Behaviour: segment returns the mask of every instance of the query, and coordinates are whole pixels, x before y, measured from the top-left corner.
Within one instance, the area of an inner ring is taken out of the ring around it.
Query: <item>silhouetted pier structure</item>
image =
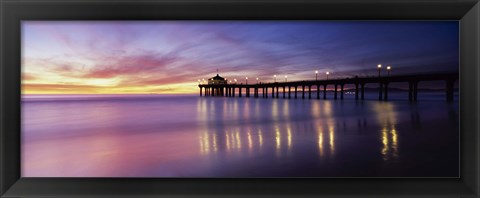
[[[327,99],[327,87],[332,84],[334,94],[333,99],[344,99],[344,89],[345,85],[354,85],[355,95],[356,100],[365,99],[365,84],[379,84],[378,95],[378,100],[388,100],[389,83],[408,83],[408,97],[410,101],[417,101],[418,95],[418,86],[419,82],[432,81],[445,81],[445,93],[447,101],[453,101],[454,97],[454,84],[459,78],[459,73],[440,73],[438,74],[401,75],[397,76],[367,77],[359,77],[340,79],[282,82],[251,84],[199,84],[200,96],[213,96],[236,97],[242,97],[244,92],[246,97],[250,97],[252,90],[255,98],[269,98],[269,94],[273,98],[279,98],[280,92],[283,98],[293,98],[312,99],[312,87],[317,89],[316,99],[320,99],[322,94],[323,99]],[[301,91],[297,90],[301,86]]]

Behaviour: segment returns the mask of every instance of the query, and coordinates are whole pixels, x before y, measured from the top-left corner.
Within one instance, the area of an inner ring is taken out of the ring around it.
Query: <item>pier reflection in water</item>
[[[79,177],[98,176],[125,177],[175,177],[179,176],[196,177],[385,177],[395,176],[420,177],[426,176],[441,177],[454,177],[458,175],[458,103],[448,103],[441,101],[410,103],[406,101],[373,101],[275,100],[189,97],[185,99],[166,98],[125,100],[78,102],[24,102],[25,119],[24,124],[23,154],[22,175],[27,176],[62,176]],[[59,115],[56,111],[64,108],[74,109],[81,113],[76,117]],[[92,115],[95,111],[102,112],[101,123],[80,115]],[[89,126],[85,128],[75,128],[71,126]],[[45,115],[41,119],[33,114]],[[71,131],[66,136],[62,131]],[[55,125],[51,122],[66,124]]]
[[[221,118],[229,117],[235,109],[211,112],[199,111],[199,117],[206,118],[205,130],[199,133],[199,140],[212,134],[227,137],[201,146],[226,145],[224,152],[204,153],[215,159],[217,170],[225,170],[218,175],[237,176],[386,176],[456,176],[458,172],[458,157],[453,153],[458,152],[458,129],[455,125],[455,117],[454,105],[441,102],[434,104],[425,104],[398,102],[385,102],[369,101],[365,102],[345,101],[304,101],[276,100],[270,102],[259,100],[230,100],[218,99],[213,103],[207,99],[199,99],[198,106],[220,105],[222,103],[233,103],[235,107],[247,108],[251,105],[257,107],[261,106],[265,110],[247,114],[240,112],[242,119],[235,119],[228,122]],[[418,112],[425,116],[424,124],[430,126],[424,131],[419,131],[417,127],[418,122],[422,122]],[[415,114],[418,119],[410,123],[411,114]],[[210,148],[201,148],[201,150],[213,150]]]

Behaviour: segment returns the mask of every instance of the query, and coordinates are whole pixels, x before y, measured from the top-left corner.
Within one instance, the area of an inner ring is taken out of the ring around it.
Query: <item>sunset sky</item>
[[[258,76],[262,82],[271,82],[275,74],[282,79],[287,75],[289,81],[315,79],[315,69],[320,72],[319,78],[323,78],[326,71],[332,72],[330,78],[376,75],[376,64],[392,65],[392,75],[459,71],[459,34],[457,21],[432,22],[400,21],[355,22],[351,21],[179,21],[83,22],[62,21],[23,21],[22,26],[22,82],[24,94],[136,94],[159,93],[198,93],[198,79],[209,78],[215,75],[217,68],[221,76],[243,82],[248,75],[252,84]]]

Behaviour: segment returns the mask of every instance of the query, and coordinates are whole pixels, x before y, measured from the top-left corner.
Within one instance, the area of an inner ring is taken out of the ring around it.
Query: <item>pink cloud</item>
[[[148,74],[152,72],[157,72],[162,70],[170,64],[178,60],[178,58],[174,57],[159,56],[152,54],[148,54],[144,55],[134,56],[112,57],[105,57],[103,61],[95,66],[94,68],[81,75],[81,77],[88,78],[110,78],[120,76],[129,76],[137,74]]]

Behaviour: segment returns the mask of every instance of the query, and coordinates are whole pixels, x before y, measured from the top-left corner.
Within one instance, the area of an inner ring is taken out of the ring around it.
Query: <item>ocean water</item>
[[[418,103],[407,102],[405,94],[392,93],[389,101],[376,101],[376,94],[367,94],[367,100],[355,102],[352,95],[346,95],[344,100],[291,99],[251,98],[201,97],[197,95],[116,95],[58,96],[52,95],[24,96],[22,100],[22,144],[21,173],[23,177],[457,177],[459,173],[459,123],[458,96],[453,104],[445,102],[443,94],[434,93],[420,94]]]

